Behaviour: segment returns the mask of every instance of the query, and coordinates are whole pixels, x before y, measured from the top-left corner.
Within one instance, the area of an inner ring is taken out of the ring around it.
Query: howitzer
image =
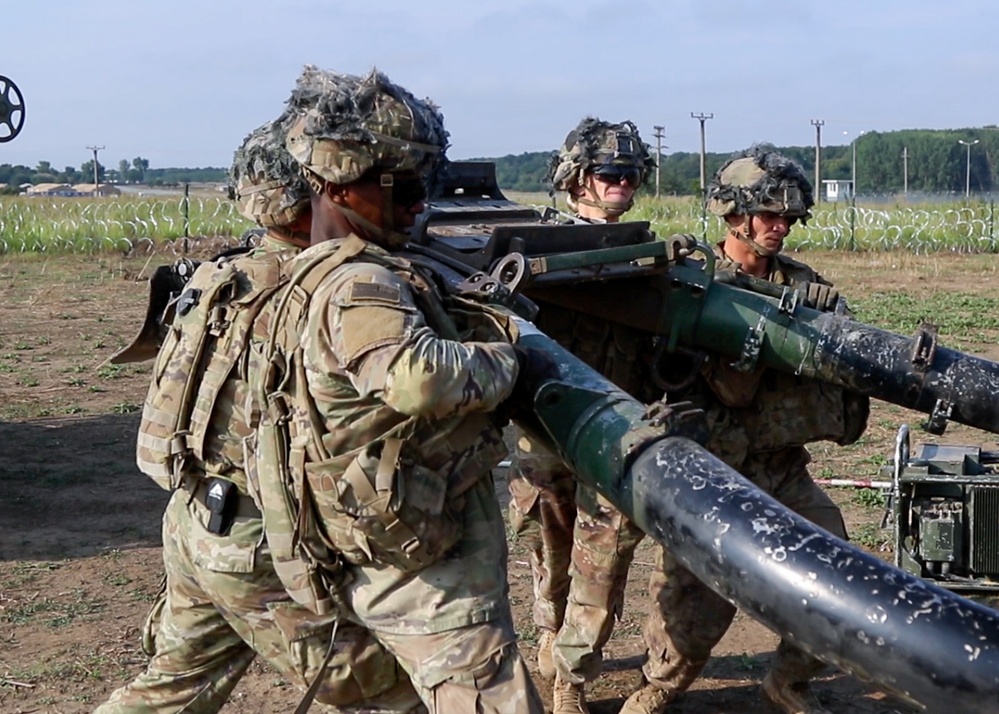
[[[933,325],[923,325],[912,338],[861,323],[842,313],[816,311],[802,305],[796,290],[726,271],[715,274],[713,254],[705,248],[698,260],[676,256],[668,241],[658,241],[646,222],[594,225],[563,225],[546,218],[543,214],[495,197],[493,190],[480,195],[451,189],[423,215],[414,230],[412,249],[458,269],[489,272],[496,281],[540,304],[558,305],[642,330],[660,337],[659,363],[652,368],[670,382],[677,349],[698,350],[728,356],[738,368],[750,371],[762,366],[810,378],[928,414],[925,429],[939,435],[950,420],[999,434],[999,364],[940,346]],[[468,182],[477,188],[491,165],[452,166],[453,182],[462,184],[464,171],[473,176]]]
[[[712,588],[756,618],[825,660],[935,710],[999,711],[999,614],[908,574],[837,539],[787,510],[688,438],[674,436],[640,404],[543,335],[525,326],[524,343],[555,353],[563,374],[536,387],[533,414],[524,425],[552,444],[582,480],[594,486]],[[800,305],[796,293],[765,294],[769,286],[727,284],[716,278],[710,254],[697,264],[677,254],[667,241],[657,242],[645,222],[612,226],[558,225],[538,211],[508,202],[474,165],[465,183],[458,174],[415,227],[407,256],[428,265],[449,282],[507,301],[525,316],[554,303],[643,329],[659,337],[664,366],[673,350],[683,347],[726,353],[748,370],[760,365],[813,377],[879,398],[926,411],[941,426],[949,418],[997,431],[995,409],[978,390],[996,382],[999,366],[935,346],[935,340],[905,338],[858,323],[843,315],[820,313]]]

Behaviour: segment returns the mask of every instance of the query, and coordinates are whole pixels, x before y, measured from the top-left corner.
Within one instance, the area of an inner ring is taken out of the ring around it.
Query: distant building
[[[822,180],[824,200],[828,202],[850,201],[853,197],[853,184],[852,180]]]
[[[73,187],[68,184],[62,183],[42,183],[35,185],[29,186],[23,193],[30,196],[73,196],[78,195]]]
[[[121,192],[118,188],[109,184],[100,183],[95,193],[95,184],[91,183],[76,184],[71,188],[76,192],[76,195],[85,196],[100,196],[105,197],[120,196]]]

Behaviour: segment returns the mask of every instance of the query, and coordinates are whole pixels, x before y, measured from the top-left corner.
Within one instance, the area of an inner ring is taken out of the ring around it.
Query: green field
[[[80,253],[111,250],[125,253],[190,237],[238,236],[253,225],[238,213],[234,203],[220,196],[170,196],[152,197],[126,196],[113,198],[0,197],[0,252]],[[989,253],[999,252],[999,232],[996,228],[995,206],[992,202],[974,201],[964,203],[923,205],[894,204],[851,206],[847,204],[819,204],[807,226],[795,225],[787,243],[789,250],[833,250],[934,252]],[[703,214],[698,200],[690,197],[640,198],[628,218],[649,221],[658,236],[689,232],[709,240],[722,232],[719,219]],[[512,200],[538,206],[552,205],[547,193],[509,193]]]

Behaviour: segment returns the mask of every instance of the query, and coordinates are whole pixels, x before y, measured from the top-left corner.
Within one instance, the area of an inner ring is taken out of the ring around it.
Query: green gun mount
[[[894,458],[883,469],[884,475],[891,477],[891,489],[885,518],[892,523],[895,547],[895,564],[907,572],[927,579],[943,587],[970,594],[999,595],[999,474],[999,453],[968,445],[921,443],[911,454],[908,427],[903,424],[898,433]]]

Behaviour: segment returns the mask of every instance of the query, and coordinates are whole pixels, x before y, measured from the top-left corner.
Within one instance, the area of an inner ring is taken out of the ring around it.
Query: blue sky
[[[453,0],[351,0],[38,0],[9,4],[4,10],[0,73],[18,83],[26,102],[25,128],[16,139],[0,145],[0,163],[78,166],[93,156],[85,147],[102,144],[101,163],[114,168],[120,159],[148,158],[152,167],[226,166],[245,134],[278,114],[304,64],[345,72],[362,73],[375,66],[419,96],[429,96],[442,107],[451,136],[453,158],[551,150],[586,113],[614,121],[633,120],[651,144],[654,124],[666,125],[666,152],[699,150],[699,126],[691,112],[714,113],[706,125],[708,151],[734,152],[760,140],[783,145],[814,145],[813,119],[823,119],[823,144],[844,144],[861,131],[912,128],[965,128],[999,123],[999,10],[988,0],[829,0],[822,2],[795,0]]]

